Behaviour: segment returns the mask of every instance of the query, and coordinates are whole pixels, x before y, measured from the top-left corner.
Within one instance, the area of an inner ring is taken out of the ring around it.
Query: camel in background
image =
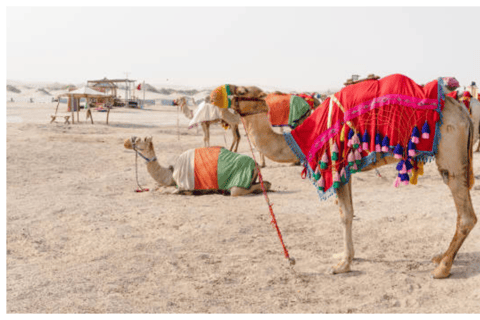
[[[210,125],[218,123],[222,125],[226,129],[230,128],[232,131],[233,139],[232,144],[229,150],[235,152],[237,151],[240,140],[240,133],[238,127],[240,123],[240,117],[237,115],[225,109],[221,109],[209,103],[210,96],[208,97],[197,107],[194,99],[192,99],[196,109],[194,113],[187,105],[186,97],[183,96],[173,101],[175,105],[179,106],[183,114],[190,120],[194,119],[196,115],[201,117],[200,113],[205,112],[212,114],[213,112],[213,120],[201,121],[201,119],[197,119],[201,126],[203,131],[204,141],[204,147],[210,147]],[[193,127],[193,123],[192,125],[189,127]]]
[[[442,254],[435,256],[432,260],[437,266],[432,273],[433,278],[448,278],[455,257],[458,251],[477,221],[472,205],[469,187],[473,184],[473,175],[471,168],[473,141],[473,125],[466,109],[459,103],[450,97],[446,97],[443,112],[443,123],[440,128],[441,138],[438,144],[438,151],[435,158],[438,169],[443,181],[450,189],[453,196],[457,211],[457,221],[455,234],[447,250]],[[260,89],[256,87],[246,87],[230,85],[233,109],[243,118],[248,133],[258,149],[270,159],[277,162],[294,162],[299,160],[287,143],[283,135],[273,131],[267,119],[268,106],[265,101],[267,95]],[[352,224],[354,213],[352,199],[352,179],[348,182],[336,189],[344,235],[344,252],[334,256],[340,258],[340,262],[328,271],[333,274],[350,272],[352,261],[354,257],[354,249],[352,237]],[[367,171],[391,163],[396,163],[399,161],[390,155],[379,161],[381,156],[377,154],[377,161],[366,167],[361,171]]]
[[[133,137],[124,141],[124,148],[133,150],[146,160],[147,170],[152,178],[161,186],[170,187],[168,186],[177,187],[174,193],[186,195],[190,195],[196,193],[229,192],[231,196],[241,196],[253,193],[262,193],[262,188],[260,183],[256,182],[258,175],[258,171],[252,158],[232,152],[220,147],[215,147],[191,149],[181,154],[173,166],[164,168],[158,163],[151,137],[139,138]],[[213,175],[217,174],[217,165],[221,166],[219,158],[214,156],[216,151],[218,154],[219,149],[223,149],[227,164],[222,167],[223,177],[218,179],[224,181],[220,184]],[[202,158],[200,163],[204,164],[199,173],[196,169],[195,158],[195,154],[201,154]],[[199,185],[217,185],[218,189],[206,188],[199,188]],[[271,189],[271,183],[264,181],[264,186],[267,191]],[[202,179],[202,183],[198,184],[197,177]],[[208,170],[209,167],[214,170]]]
[[[469,102],[469,107],[468,109],[473,122],[474,131],[473,140],[474,145],[478,140],[479,142],[475,151],[476,152],[480,152],[480,101],[477,99],[478,97],[476,90],[472,90],[472,86],[467,87],[462,89],[455,86],[458,85],[458,82],[453,82],[457,85],[450,87],[446,86],[445,89],[446,94],[449,94],[455,91],[457,92],[457,98],[456,100],[466,106],[464,102],[465,97],[463,96],[465,92],[469,92],[472,97]]]

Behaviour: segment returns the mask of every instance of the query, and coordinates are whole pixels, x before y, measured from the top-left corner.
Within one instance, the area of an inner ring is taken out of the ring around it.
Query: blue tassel
[[[364,133],[362,138],[362,142],[368,142],[366,143],[370,142],[370,138],[368,133],[366,130],[365,133]]]
[[[400,175],[400,179],[403,183],[405,181],[409,181],[409,176],[406,172],[405,174],[400,174],[399,177]]]
[[[389,140],[388,136],[385,136],[382,142],[382,152],[389,152]]]
[[[396,167],[397,172],[398,171],[401,171],[404,163],[404,160],[400,160],[402,161],[399,161]]]
[[[403,157],[403,149],[401,145],[399,144],[397,144],[393,151],[394,155],[395,158],[400,159]]]
[[[430,129],[427,121],[426,120],[422,128],[422,138],[425,139],[429,139],[430,131]]]
[[[410,160],[411,159],[407,159],[405,162],[406,167],[407,171],[409,171],[413,169],[413,165]]]
[[[412,131],[411,139],[410,141],[416,144],[418,144],[420,141],[420,134],[418,129],[417,126],[415,126]]]
[[[352,130],[351,128],[348,134],[348,140],[352,139],[354,134],[353,128]]]
[[[376,144],[380,145],[381,143],[381,136],[378,132],[375,137],[375,144],[378,145]]]

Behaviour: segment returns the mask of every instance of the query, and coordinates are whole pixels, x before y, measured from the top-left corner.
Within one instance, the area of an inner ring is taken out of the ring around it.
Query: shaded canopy
[[[82,87],[82,88],[72,91],[63,93],[58,95],[58,97],[70,97],[72,96],[76,98],[80,98],[89,97],[93,98],[106,97],[110,97],[113,95],[106,94],[95,90],[88,87]]]

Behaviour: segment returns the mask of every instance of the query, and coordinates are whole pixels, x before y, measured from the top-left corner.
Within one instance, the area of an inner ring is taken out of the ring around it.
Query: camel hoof
[[[350,263],[349,263],[345,261],[341,261],[335,266],[330,267],[327,272],[329,274],[333,274],[346,273],[351,271],[350,267]]]
[[[451,267],[448,267],[446,263],[445,262],[441,262],[435,269],[431,274],[432,278],[437,279],[442,279],[446,278],[450,276],[450,271]]]

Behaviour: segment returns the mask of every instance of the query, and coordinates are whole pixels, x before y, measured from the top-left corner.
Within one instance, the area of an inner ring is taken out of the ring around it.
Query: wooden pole
[[[72,105],[71,106],[72,120],[72,124],[76,123],[74,121],[74,113],[75,105],[75,101],[73,97],[73,95],[71,95],[71,99],[72,103],[71,103]]]
[[[144,109],[145,99],[145,81],[143,81],[143,98],[142,105],[142,109]]]
[[[108,107],[106,121],[107,126],[108,124],[109,116],[110,108],[111,107]]]
[[[60,98],[58,98],[58,103],[56,107],[55,113],[55,117],[56,116],[60,102]]]
[[[82,98],[78,98],[77,101],[77,122],[79,122],[79,117],[80,103],[80,99]]]
[[[179,106],[177,103],[177,140],[180,140],[179,135],[180,137],[179,130]]]

